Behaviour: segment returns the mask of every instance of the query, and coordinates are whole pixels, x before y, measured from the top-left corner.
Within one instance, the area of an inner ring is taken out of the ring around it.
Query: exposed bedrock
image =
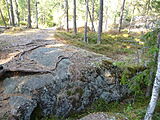
[[[108,102],[120,100],[122,98],[128,93],[127,87],[119,84],[119,75],[121,72],[119,69],[111,64],[107,67],[103,65],[103,61],[107,61],[111,59],[110,58],[70,46],[64,45],[61,48],[62,45],[52,46],[47,46],[35,49],[24,54],[20,58],[16,58],[10,62],[4,65],[4,68],[9,69],[12,71],[38,71],[49,71],[47,72],[38,72],[35,74],[28,74],[26,75],[19,73],[9,76],[2,81],[1,82],[0,112],[1,119],[6,119],[3,117],[8,115],[7,119],[14,120],[26,120],[35,119],[35,117],[45,117],[52,114],[66,117],[70,114],[74,112],[78,112],[82,110],[87,106],[97,99],[102,98]]]

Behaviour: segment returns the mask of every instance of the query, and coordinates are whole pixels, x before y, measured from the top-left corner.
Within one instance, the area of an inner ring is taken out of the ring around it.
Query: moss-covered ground
[[[74,36],[72,32],[68,32],[68,33],[64,31],[58,31],[55,33],[55,37],[60,40],[64,41],[64,42],[81,48],[98,53],[105,55],[111,58],[116,61],[126,61],[126,60],[130,62],[139,64],[140,61],[141,63],[141,58],[143,54],[144,51],[142,50],[144,45],[144,41],[140,39],[141,33],[132,33],[128,34],[127,31],[122,32],[120,33],[113,31],[112,31],[105,33],[102,34],[102,39],[101,44],[96,44],[97,37],[97,33],[89,32],[88,35],[88,44],[87,44],[83,42],[84,36],[83,32],[76,33],[78,34]]]

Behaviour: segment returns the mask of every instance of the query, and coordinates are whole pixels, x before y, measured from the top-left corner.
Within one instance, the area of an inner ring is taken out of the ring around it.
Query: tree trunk
[[[73,20],[74,32],[75,36],[77,34],[77,30],[76,17],[76,0],[73,0],[74,7],[73,14]]]
[[[87,5],[87,8],[90,19],[92,26],[92,32],[95,32],[94,21],[91,15],[91,13],[89,9],[89,5]],[[89,2],[89,1],[88,0],[88,2]]]
[[[89,9],[88,4],[88,0],[85,0],[86,4],[86,17],[85,24],[84,37],[84,42],[88,43],[88,32],[87,34],[88,30],[88,9],[89,11],[88,7]]]
[[[121,32],[122,26],[123,14],[124,12],[125,2],[127,0],[123,0],[123,4],[122,4],[120,16],[119,27],[119,32]]]
[[[17,17],[17,21],[18,27],[20,24],[20,19],[19,15],[18,6],[17,0],[15,0],[16,12]]]
[[[94,22],[94,18],[95,6],[95,0],[92,0],[92,22],[91,20],[92,24],[92,32],[95,32]]]
[[[7,24],[6,23],[3,15],[1,9],[0,10],[0,14],[2,19],[5,26],[6,28],[7,26]]]
[[[144,120],[152,120],[153,113],[155,109],[159,95],[160,83],[160,53],[159,51],[158,58],[158,62],[157,71],[153,87],[151,99],[149,105],[147,109],[146,116],[145,114]],[[158,47],[160,44],[160,33],[158,36]]]
[[[30,28],[32,27],[31,24],[31,13],[30,4],[30,0],[26,1],[28,2],[27,6],[28,4],[28,26],[26,27]]]
[[[154,65],[150,71],[150,81],[151,85],[150,83],[147,87],[146,93],[146,97],[149,97],[151,94],[152,89],[154,80],[153,76],[154,77],[155,76],[154,73]],[[154,60],[156,60],[153,62],[157,63],[158,57],[158,53],[160,52],[156,52],[154,56]],[[157,41],[157,47],[158,51],[159,49],[160,45],[159,47],[160,42],[160,38],[158,38]]]
[[[35,4],[36,10],[36,27],[38,30],[39,25],[38,27],[38,4],[37,0]]]
[[[66,4],[66,16],[67,28],[67,32],[69,32],[69,11],[68,0],[65,0]]]
[[[103,20],[103,0],[100,0],[100,4],[99,17],[99,21],[98,34],[97,44],[100,44],[101,42],[101,36],[102,32]]]
[[[5,0],[7,9],[9,19],[9,23],[11,26],[12,22],[11,24],[11,19],[9,7],[8,2],[9,1]]]
[[[15,26],[14,15],[13,9],[13,5],[12,0],[10,0],[10,8],[11,16],[12,26]]]

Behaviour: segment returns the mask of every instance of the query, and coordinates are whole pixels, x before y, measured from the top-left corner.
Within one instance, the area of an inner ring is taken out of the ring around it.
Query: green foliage
[[[55,37],[65,40],[69,44],[75,45],[75,46],[83,48],[88,50],[91,51],[98,53],[103,54],[107,56],[112,58],[116,58],[118,54],[119,55],[130,55],[135,54],[135,53],[137,49],[137,45],[140,46],[138,42],[135,42],[135,38],[139,37],[139,35],[132,34],[128,34],[127,32],[118,33],[112,32],[114,33],[103,33],[102,36],[102,43],[100,44],[96,44],[97,38],[97,33],[88,32],[88,39],[89,43],[87,44],[83,42],[84,36],[84,34],[80,32],[76,35],[73,35],[70,31],[69,33],[62,31],[58,31],[55,35]]]
[[[103,99],[99,99],[93,103],[90,108],[90,111],[95,112],[101,112],[99,111],[103,112],[107,111],[111,108],[108,107],[108,103]]]
[[[131,79],[128,85],[131,90],[134,91],[134,92],[136,95],[141,93],[142,95],[143,91],[142,92],[143,88],[143,87],[148,85],[149,83],[149,70],[144,70],[144,71],[139,73]]]
[[[158,12],[160,11],[160,6],[159,8],[160,4],[160,0],[152,0],[152,7],[156,9],[154,10]]]
[[[143,88],[146,88],[144,87],[151,84],[153,80],[151,80],[152,77],[153,79],[156,72],[156,68],[157,64],[155,61],[155,59],[158,59],[154,57],[157,52],[158,52],[157,43],[157,35],[159,31],[160,30],[154,30],[156,31],[149,32],[143,36],[142,36],[141,40],[142,38],[145,42],[145,46],[147,49],[145,54],[148,61],[146,65],[146,67],[147,69],[141,72],[137,71],[137,72],[133,78],[134,73],[130,70],[127,68],[125,68],[122,74],[121,81],[122,84],[127,84],[128,86],[132,91],[133,92],[137,95],[138,94],[142,94],[143,92]],[[125,63],[117,63],[115,64],[121,67],[122,66],[126,66]],[[151,73],[153,74],[150,74]]]
[[[123,73],[122,71],[121,80],[121,84],[129,85],[128,86],[128,87],[132,92],[133,93],[137,95],[137,94],[141,94],[143,93],[143,89],[145,85],[146,87],[149,83],[150,85],[150,81],[149,78],[150,78],[149,73],[150,75],[149,71],[150,73],[149,69],[147,69],[144,67],[140,65],[129,64],[125,62],[114,62],[113,65],[118,67],[118,68],[122,69]]]
[[[27,22],[25,21],[20,21],[20,25],[25,26],[27,25]]]

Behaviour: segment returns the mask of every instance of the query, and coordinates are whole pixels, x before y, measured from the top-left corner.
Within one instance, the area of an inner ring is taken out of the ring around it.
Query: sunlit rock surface
[[[82,49],[71,46],[66,45],[53,42],[50,41],[48,45],[45,45],[29,51],[25,52],[19,57],[17,57],[3,65],[5,69],[9,69],[12,71],[20,71],[18,72],[14,72],[14,74],[8,73],[8,75],[5,79],[1,80],[0,87],[1,85],[0,94],[0,119],[19,120],[27,120],[34,119],[37,117],[45,117],[52,114],[66,117],[73,112],[78,112],[82,110],[87,106],[97,99],[102,98],[106,100],[107,102],[119,100],[127,94],[127,90],[126,87],[119,84],[118,70],[111,65],[107,68],[102,65],[102,60],[111,60],[111,59],[101,55],[86,51]],[[42,72],[32,73],[32,71],[37,71],[50,71],[48,72]],[[26,75],[25,71],[29,71]]]

